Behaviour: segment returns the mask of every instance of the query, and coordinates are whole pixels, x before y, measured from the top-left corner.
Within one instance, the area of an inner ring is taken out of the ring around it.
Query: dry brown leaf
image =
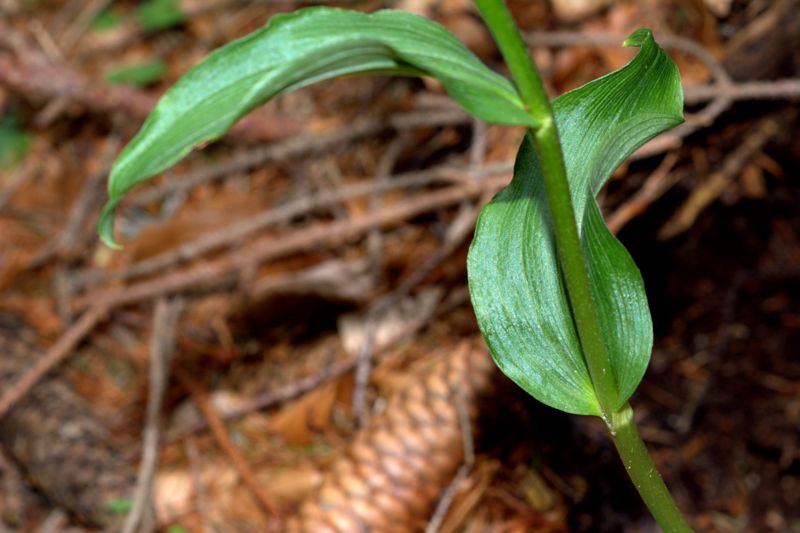
[[[247,511],[251,509],[251,504],[246,504],[245,509],[236,510],[238,500],[250,500],[249,490],[242,485],[235,470],[228,461],[221,458],[215,458],[203,462],[197,473],[186,467],[170,467],[159,472],[156,478],[154,496],[159,523],[165,526],[178,521],[195,510],[198,488],[209,494],[220,494],[220,499],[209,497],[202,511],[206,518],[229,524],[236,516],[243,517],[251,523],[258,513],[248,516]],[[267,495],[279,506],[291,506],[306,496],[320,484],[322,475],[317,467],[308,464],[258,468],[255,476]],[[196,473],[198,480],[194,479]]]
[[[500,463],[492,459],[478,459],[463,488],[456,496],[440,528],[438,533],[454,533],[462,528],[470,515],[475,512],[486,491],[500,467]]]
[[[307,445],[312,443],[319,432],[330,425],[333,411],[338,399],[341,380],[336,380],[325,384],[305,395],[301,398],[288,404],[272,417],[269,424],[271,430],[281,435],[287,443],[297,445]]]

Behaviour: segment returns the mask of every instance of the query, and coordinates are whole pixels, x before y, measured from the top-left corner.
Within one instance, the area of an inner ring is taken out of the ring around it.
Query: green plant
[[[238,119],[276,94],[337,76],[373,73],[436,77],[455,100],[476,117],[489,122],[529,127],[519,152],[512,183],[482,210],[468,258],[469,289],[479,325],[497,365],[513,380],[541,402],[570,413],[599,416],[605,421],[628,473],[657,521],[668,532],[690,531],[656,469],[638,433],[628,401],[646,370],[652,345],[652,327],[641,275],[627,252],[607,229],[594,198],[617,165],[642,143],[682,121],[682,92],[676,67],[645,28],[634,32],[624,44],[641,48],[633,60],[623,68],[549,102],[540,79],[511,16],[501,0],[475,0],[513,75],[514,84],[486,67],[445,29],[426,19],[395,10],[368,14],[325,8],[311,8],[275,17],[261,30],[219,49],[180,79],[163,98],[113,167],[109,184],[110,197],[97,227],[106,244],[117,246],[112,237],[114,211],[124,194],[138,183],[173,165],[193,148],[223,135]]]
[[[177,0],[146,0],[137,7],[136,13],[136,17],[141,27],[146,31],[154,31],[167,29],[182,23],[185,18]]]
[[[110,9],[102,9],[90,23],[90,30],[98,32],[103,32],[117,28],[123,24],[123,18],[112,10]]]
[[[124,515],[130,512],[132,508],[133,503],[130,499],[126,498],[119,498],[121,499],[116,499],[106,502],[105,506],[107,511],[112,514],[119,515]]]
[[[0,115],[0,169],[10,169],[22,159],[30,144],[30,137],[28,133],[20,127],[16,114],[12,112],[8,112]]]
[[[127,84],[141,87],[149,85],[159,80],[163,75],[167,67],[166,62],[160,59],[156,59],[151,61],[133,64],[117,68],[113,70],[106,75],[106,81],[110,84]]]

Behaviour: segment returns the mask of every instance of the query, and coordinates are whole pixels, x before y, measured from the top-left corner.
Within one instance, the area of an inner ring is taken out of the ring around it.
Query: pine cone
[[[442,492],[452,479],[464,458],[462,436],[459,420],[459,402],[463,401],[471,420],[477,416],[476,397],[488,388],[494,367],[484,348],[466,342],[438,361],[425,373],[389,399],[386,408],[363,429],[341,457],[333,463],[318,491],[302,504],[297,518],[288,526],[291,532],[317,533],[334,532],[350,533],[360,531],[383,532],[408,532],[424,528]]]

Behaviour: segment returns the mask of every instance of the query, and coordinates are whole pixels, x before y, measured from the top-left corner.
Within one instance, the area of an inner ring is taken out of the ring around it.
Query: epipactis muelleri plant
[[[392,9],[369,14],[325,7],[312,7],[272,18],[264,28],[215,51],[183,76],[160,100],[134,139],[125,148],[113,166],[109,181],[109,198],[97,227],[103,241],[114,248],[113,217],[119,202],[132,187],[175,164],[193,149],[223,135],[243,116],[276,95],[326,79],[362,73],[436,77],[450,96],[475,117],[490,123],[527,126],[528,131],[519,150],[512,182],[482,209],[468,257],[469,292],[480,328],[498,367],[527,392],[545,404],[569,413],[600,416],[605,422],[631,478],[662,529],[671,532],[691,531],[660,477],[638,433],[628,401],[646,372],[652,347],[652,326],[641,274],[625,249],[607,228],[595,197],[616,167],[644,142],[682,121],[683,96],[677,69],[646,28],[636,31],[623,44],[640,48],[628,65],[550,102],[517,28],[502,0],[475,0],[513,76],[514,83],[488,68],[445,28],[425,18]]]

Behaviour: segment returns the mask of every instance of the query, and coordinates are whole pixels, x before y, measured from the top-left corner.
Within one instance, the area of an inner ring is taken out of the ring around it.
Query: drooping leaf
[[[682,122],[683,96],[676,66],[654,41],[650,30],[638,30],[624,44],[641,47],[634,59],[622,68],[556,99],[552,104],[562,144],[582,246],[587,257],[590,279],[617,385],[619,407],[632,395],[647,367],[652,346],[652,326],[641,275],[622,244],[609,232],[594,198],[615,168],[633,151],[656,134]],[[540,169],[531,140],[526,137],[518,154],[512,183],[483,208],[468,258],[469,287],[473,306],[482,332],[498,366],[521,387],[543,403],[570,413],[600,415],[598,402],[580,344],[562,276],[559,269]]]
[[[111,84],[127,84],[139,87],[146,86],[159,80],[163,75],[166,70],[167,66],[165,61],[161,59],[128,65],[114,69],[106,75],[106,80]]]
[[[124,150],[113,167],[109,183],[109,199],[97,227],[102,239],[112,246],[113,212],[121,197],[133,186],[176,163],[195,146],[220,137],[241,117],[276,94],[339,76],[370,73],[433,76],[441,82],[449,94],[469,112],[488,122],[533,126],[532,118],[525,110],[515,89],[509,81],[490,70],[447,30],[429,20],[406,12],[387,10],[371,14],[317,7],[273,17],[265,27],[214,52],[180,79],[162,98],[132,142]]]

